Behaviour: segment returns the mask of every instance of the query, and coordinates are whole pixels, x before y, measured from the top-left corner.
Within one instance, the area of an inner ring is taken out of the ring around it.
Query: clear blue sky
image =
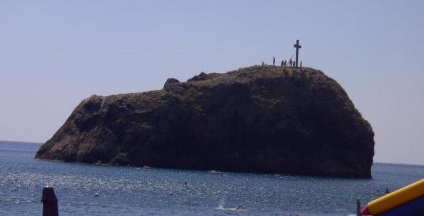
[[[274,55],[278,60],[290,58],[294,53],[293,43],[299,38],[302,46],[300,55],[304,65],[319,69],[339,82],[343,86],[358,109],[371,124],[375,132],[376,150],[375,161],[397,163],[424,164],[424,39],[424,1],[382,1],[283,1],[279,0],[259,1],[242,0],[222,1],[163,1],[159,0],[145,1],[73,0],[29,1],[1,0],[0,8],[0,140],[43,142],[50,138],[64,122],[78,103],[92,94],[104,95],[160,89],[167,78],[174,77],[183,81],[201,72],[223,72],[264,62],[270,63]]]

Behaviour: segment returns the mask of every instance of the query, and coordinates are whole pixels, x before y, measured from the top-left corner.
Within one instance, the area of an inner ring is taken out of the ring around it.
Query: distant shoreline
[[[4,140],[0,140],[0,143],[13,143],[28,144],[36,144],[40,145],[38,144],[43,144],[42,142],[38,142],[22,141],[14,141]]]
[[[401,163],[385,162],[374,162],[374,164],[388,165],[391,166],[413,166],[420,167],[424,166],[424,164],[415,164]]]

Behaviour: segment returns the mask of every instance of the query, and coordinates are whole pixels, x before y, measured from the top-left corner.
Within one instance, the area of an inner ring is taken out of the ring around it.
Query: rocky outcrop
[[[195,76],[192,78],[187,80],[187,82],[189,82],[202,81],[211,79],[219,77],[221,75],[218,73],[213,73],[207,74],[203,72],[199,73],[201,74]]]
[[[203,73],[185,82],[177,82],[173,79],[160,90],[147,92],[106,96],[92,96],[84,100],[78,105],[62,127],[37,151],[36,158],[69,162],[98,163],[188,169],[275,173],[305,175],[370,178],[374,152],[374,134],[370,125],[356,109],[346,93],[338,83],[320,71],[308,68],[301,69],[268,66],[262,67],[254,66],[222,74],[213,73],[209,74]]]
[[[166,86],[175,84],[180,83],[180,81],[174,78],[168,78],[164,85],[165,88]]]

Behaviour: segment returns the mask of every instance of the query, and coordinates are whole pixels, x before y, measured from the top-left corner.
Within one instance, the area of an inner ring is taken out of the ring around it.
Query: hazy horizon
[[[373,128],[375,135],[375,162],[424,165],[424,114],[424,62],[422,58],[424,51],[424,2],[420,1],[328,1],[324,2],[308,1],[263,1],[238,0],[227,2],[167,1],[130,1],[120,2],[104,0],[84,1],[0,1],[0,22],[2,27],[0,41],[0,140],[43,143],[52,137],[80,102],[91,95],[108,95],[161,89],[167,78],[172,77],[184,81],[202,72],[224,72],[265,62],[271,65],[273,56],[278,64],[283,59],[289,59],[295,52],[293,45],[298,38],[301,44],[300,57],[304,66],[318,69],[337,81],[345,90],[356,107]]]

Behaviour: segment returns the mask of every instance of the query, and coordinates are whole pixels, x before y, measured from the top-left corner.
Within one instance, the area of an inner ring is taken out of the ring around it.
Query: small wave
[[[241,206],[230,208],[226,208],[222,205],[220,205],[214,209],[226,211],[247,211],[242,207]]]
[[[222,173],[222,172],[215,170],[211,170],[210,173],[219,173],[217,174],[221,173]]]

